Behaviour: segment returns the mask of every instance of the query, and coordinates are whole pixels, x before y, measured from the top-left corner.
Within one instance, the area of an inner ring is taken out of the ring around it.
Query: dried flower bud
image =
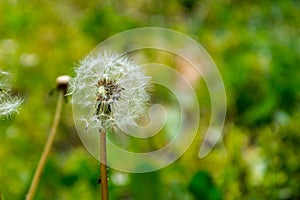
[[[73,96],[73,108],[76,107],[81,112],[77,112],[75,118],[86,123],[86,127],[106,129],[109,127],[115,127],[116,125],[120,127],[130,127],[135,126],[135,119],[144,113],[146,104],[149,100],[149,96],[146,90],[149,86],[150,77],[145,76],[141,67],[125,57],[121,57],[118,55],[106,54],[95,57],[88,57],[84,59],[76,69],[76,77],[71,82],[71,93]]]
[[[63,76],[58,76],[56,80],[57,85],[57,89],[60,90],[62,90],[64,93],[65,94],[67,93],[68,85],[71,79],[71,77],[67,75],[61,75]]]

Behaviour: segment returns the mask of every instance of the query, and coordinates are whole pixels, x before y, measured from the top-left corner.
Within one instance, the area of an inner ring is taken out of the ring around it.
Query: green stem
[[[59,90],[59,94],[58,101],[57,105],[54,119],[53,124],[48,137],[47,140],[46,144],[45,144],[43,152],[40,159],[32,181],[28,192],[26,198],[26,200],[32,200],[33,198],[38,185],[39,180],[41,176],[41,174],[43,170],[48,156],[52,145],[54,140],[57,129],[61,115],[63,100],[64,96],[64,92],[63,90]]]
[[[101,188],[101,192],[102,200],[108,200],[108,185],[107,170],[106,161],[107,163],[106,154],[106,132],[102,129],[100,129],[100,165]]]

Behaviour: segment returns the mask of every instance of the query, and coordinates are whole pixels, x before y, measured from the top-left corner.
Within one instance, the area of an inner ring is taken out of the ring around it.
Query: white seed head
[[[0,70],[0,117],[9,116],[14,113],[19,111],[16,109],[18,109],[23,100],[18,97],[15,97],[10,94],[10,88],[8,80],[9,80],[9,73],[5,72],[4,72]]]
[[[150,77],[144,75],[144,72],[141,67],[126,57],[107,53],[94,57],[88,57],[84,59],[76,69],[76,76],[71,80],[70,89],[73,96],[73,106],[82,111],[76,113],[75,119],[79,120],[85,123],[87,127],[106,129],[110,127],[131,127],[136,125],[135,120],[137,118],[144,114],[149,97],[147,90],[149,87]]]

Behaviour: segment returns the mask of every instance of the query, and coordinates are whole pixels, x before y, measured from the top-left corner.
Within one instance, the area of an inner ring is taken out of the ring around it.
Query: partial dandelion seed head
[[[22,99],[16,96],[12,96],[11,94],[10,83],[9,84],[10,74],[7,72],[5,72],[0,70],[0,118],[10,116],[14,113],[16,113],[18,112],[18,108],[21,104],[23,101]]]
[[[142,68],[127,57],[114,54],[105,53],[96,57],[88,57],[81,61],[79,66],[76,69],[76,75],[71,82],[70,88],[73,100],[73,109],[74,107],[81,112],[76,112],[75,120],[80,121],[86,124],[86,127],[105,129],[117,127],[125,127],[127,128],[136,126],[136,119],[144,114],[146,106],[149,101],[149,95],[147,91],[149,87],[150,77],[146,76]]]

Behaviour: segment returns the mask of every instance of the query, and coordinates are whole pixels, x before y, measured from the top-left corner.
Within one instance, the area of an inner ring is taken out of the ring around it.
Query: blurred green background
[[[110,36],[129,29],[146,26],[164,27],[179,31],[190,36],[201,44],[206,49],[218,66],[223,78],[227,94],[228,108],[223,140],[205,159],[198,159],[198,152],[206,125],[200,125],[198,136],[185,155],[168,167],[156,172],[141,174],[127,174],[110,169],[110,199],[181,199],[202,199],[213,200],[249,199],[253,200],[276,199],[284,199],[293,200],[300,199],[300,84],[300,2],[296,0],[292,1],[245,1],[229,0],[207,1],[184,0],[170,1],[153,0],[95,1],[72,0],[58,1],[0,0],[0,69],[11,72],[14,76],[13,90],[26,99],[20,109],[20,114],[0,121],[0,188],[2,199],[24,199],[47,137],[51,125],[56,103],[56,95],[48,95],[55,86],[56,77],[63,74],[73,75],[74,66],[97,45]],[[72,115],[72,107],[69,100],[64,107],[62,118],[56,139],[41,179],[35,199],[100,199],[100,190],[97,184],[99,162],[89,154],[81,143],[74,126]],[[200,91],[198,95],[203,110],[210,110],[209,95],[204,91]],[[200,117],[204,122],[209,120],[210,116],[208,112]],[[206,84],[199,80],[199,88]]]

